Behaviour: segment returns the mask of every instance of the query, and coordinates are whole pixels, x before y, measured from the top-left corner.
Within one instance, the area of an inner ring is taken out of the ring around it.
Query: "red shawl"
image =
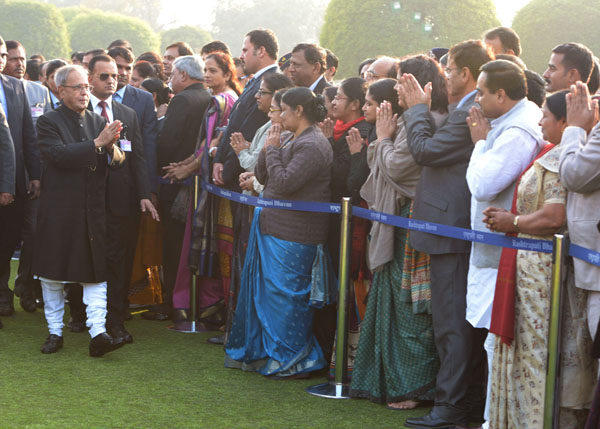
[[[503,248],[499,265],[491,318],[490,332],[501,337],[501,341],[510,346],[514,336],[516,283],[517,249],[509,248]],[[524,173],[528,171],[533,165],[535,161],[541,157],[555,146],[552,144],[547,144],[540,152],[537,156],[523,172],[517,181],[512,202],[511,213],[517,214],[516,208],[519,184]],[[507,233],[506,235],[510,237],[515,237],[518,233]]]

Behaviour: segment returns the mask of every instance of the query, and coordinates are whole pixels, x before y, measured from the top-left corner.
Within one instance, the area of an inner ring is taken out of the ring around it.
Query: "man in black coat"
[[[0,101],[5,112],[13,143],[16,165],[14,202],[7,206],[0,207],[0,315],[8,316],[14,313],[13,302],[13,292],[9,289],[8,284],[10,273],[10,261],[16,247],[20,243],[26,198],[37,198],[40,193],[40,181],[41,169],[39,152],[29,104],[24,87],[22,82],[15,78],[0,74]],[[7,52],[5,42],[0,36],[0,72],[4,69],[7,58]]]
[[[150,200],[150,188],[142,138],[137,116],[134,110],[113,100],[117,84],[117,64],[111,56],[99,55],[91,59],[88,65],[89,83],[92,87],[89,109],[102,116],[110,123],[118,119],[123,125],[123,132],[117,144],[125,155],[125,160],[120,168],[108,171],[106,200],[107,216],[107,262],[108,284],[107,297],[108,303],[107,328],[111,336],[122,338],[127,342],[132,342],[132,336],[125,330],[124,323],[127,310],[127,295],[139,229],[140,212],[149,212],[158,221],[158,214]]]
[[[194,153],[198,137],[205,112],[211,101],[211,95],[202,82],[204,78],[204,65],[200,57],[195,55],[189,55],[176,58],[173,64],[173,69],[170,79],[172,89],[175,94],[169,105],[163,125],[157,140],[157,161],[159,172],[165,167],[172,163],[183,161]],[[149,316],[163,320],[169,316],[172,310],[172,294],[176,278],[185,228],[185,224],[180,217],[171,211],[174,202],[180,191],[185,192],[184,188],[192,186],[191,181],[182,184],[164,180],[159,184],[159,205],[163,226],[163,267],[164,273],[163,296],[165,304],[163,311]]]
[[[2,105],[0,103],[0,209],[12,203],[14,198],[15,190],[15,162],[14,147]],[[0,320],[0,328],[2,328],[2,323]]]
[[[327,69],[327,54],[324,49],[315,44],[301,43],[294,47],[290,61],[289,70],[292,80],[296,86],[306,87],[312,90],[315,94],[320,95],[326,87],[331,86],[325,78],[325,73]]]
[[[33,271],[41,281],[45,305],[44,309],[50,333],[41,349],[42,353],[55,353],[63,346],[64,284],[79,283],[83,285],[83,300],[87,306],[87,322],[92,339],[89,346],[90,356],[98,357],[125,344],[120,338],[114,339],[106,333],[107,248],[106,243],[106,180],[108,165],[117,166],[125,160],[123,152],[115,145],[123,128],[119,120],[108,124],[104,118],[86,110],[89,102],[89,89],[87,73],[81,66],[65,66],[56,72],[56,81],[63,104],[57,110],[46,113],[38,119],[37,126],[39,145],[44,161],[44,180],[39,209],[33,265]]]
[[[445,123],[437,130],[429,109],[431,90],[423,92],[413,76],[404,77],[400,80],[408,108],[403,115],[406,123],[408,145],[417,164],[423,167],[414,202],[413,218],[427,221],[470,229],[471,195],[466,180],[466,171],[474,148],[466,120],[469,110],[475,103],[477,77],[481,66],[493,59],[482,41],[472,40],[457,44],[450,50],[446,72],[449,96],[460,101]],[[487,360],[483,346],[488,330],[474,328],[466,319],[467,280],[471,242],[438,236],[419,231],[411,231],[410,242],[416,250],[430,254],[432,316],[434,337],[440,360],[440,368],[436,380],[435,403],[430,413],[420,418],[407,419],[405,425],[412,428],[429,428],[465,426],[470,422],[483,423]]]

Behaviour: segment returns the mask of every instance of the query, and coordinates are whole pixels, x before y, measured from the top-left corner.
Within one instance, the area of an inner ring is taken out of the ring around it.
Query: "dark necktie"
[[[101,116],[106,119],[107,122],[110,122],[110,120],[106,109],[107,105],[108,104],[104,101],[100,101],[97,105],[101,107]]]

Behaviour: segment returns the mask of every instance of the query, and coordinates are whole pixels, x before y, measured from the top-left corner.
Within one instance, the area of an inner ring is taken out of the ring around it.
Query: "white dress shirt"
[[[102,108],[99,104],[102,101],[92,94],[90,94],[90,104],[91,102],[93,112],[101,116]],[[105,108],[109,119],[109,122],[113,122],[114,118],[112,108],[112,95],[105,100],[106,104]]]

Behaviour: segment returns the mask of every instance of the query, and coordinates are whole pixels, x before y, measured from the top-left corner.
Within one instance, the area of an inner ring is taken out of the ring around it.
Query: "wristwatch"
[[[515,216],[513,221],[513,225],[516,227],[517,231],[520,231],[518,223],[519,223],[519,218],[520,216],[518,215],[516,216]]]

